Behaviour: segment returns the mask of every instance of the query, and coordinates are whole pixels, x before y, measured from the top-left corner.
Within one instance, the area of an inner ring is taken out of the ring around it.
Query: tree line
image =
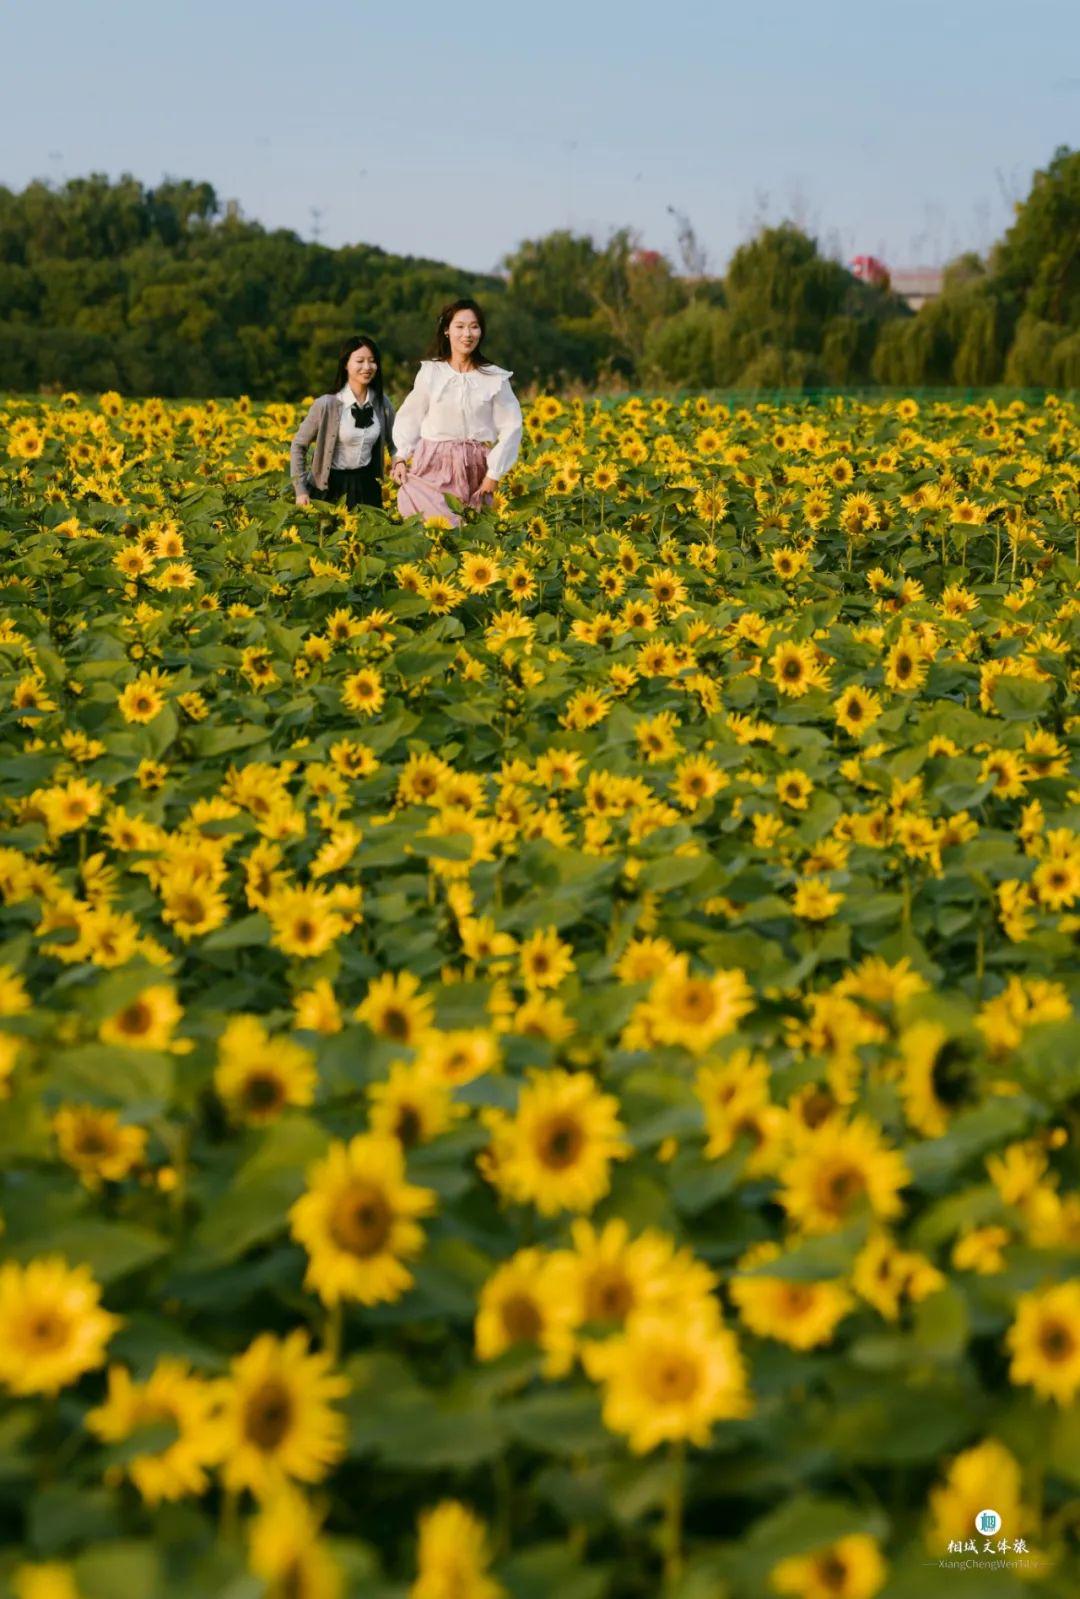
[[[1006,234],[985,258],[966,254],[947,269],[943,293],[915,315],[887,286],[861,282],[792,222],[765,228],[735,251],[722,277],[696,271],[693,231],[682,218],[683,272],[662,253],[643,249],[629,226],[602,241],[564,229],[522,242],[493,275],[466,273],[439,261],[396,255],[364,243],[333,249],[243,218],[205,182],[171,180],[149,188],[128,175],[113,183],[99,173],[55,186],[35,181],[18,193],[0,186],[0,388],[10,391],[118,389],[132,395],[298,397],[326,387],[340,338],[364,328],[380,338],[392,387],[407,383],[440,303],[467,290],[483,300],[491,316],[490,348],[522,384],[760,389],[858,385],[1080,387],[1080,154],[1061,147],[1034,181]]]

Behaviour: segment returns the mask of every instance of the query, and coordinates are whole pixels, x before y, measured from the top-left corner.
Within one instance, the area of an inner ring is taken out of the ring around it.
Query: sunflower
[[[86,1105],[66,1105],[57,1110],[51,1122],[61,1158],[78,1173],[84,1185],[93,1189],[108,1181],[120,1182],[140,1165],[144,1159],[148,1135],[144,1128],[121,1123],[119,1113]]]
[[[770,1583],[775,1592],[803,1599],[874,1599],[884,1585],[889,1572],[876,1539],[866,1534],[856,1533],[839,1538],[806,1554],[786,1557],[775,1564],[770,1573]]]
[[[777,1340],[800,1351],[831,1343],[838,1323],[856,1306],[853,1297],[840,1283],[827,1280],[793,1280],[782,1276],[782,1252],[778,1244],[768,1241],[754,1247],[740,1258],[736,1272],[729,1281],[728,1291],[746,1327],[758,1336]],[[759,1267],[781,1260],[777,1276],[760,1274]],[[754,1268],[754,1275],[742,1275]]]
[[[305,1106],[313,1103],[318,1077],[311,1052],[285,1037],[272,1038],[259,1018],[253,1015],[239,1014],[232,1017],[218,1040],[218,1060],[214,1075],[214,1088],[236,1121],[262,1125],[276,1119],[287,1106]]]
[[[0,1379],[14,1395],[53,1394],[104,1363],[106,1347],[122,1320],[100,1306],[100,1289],[87,1265],[70,1266],[58,1255],[33,1260],[24,1266],[11,1262],[0,1265]]]
[[[434,1013],[434,1001],[431,996],[422,992],[420,979],[406,971],[396,974],[387,973],[371,982],[365,998],[354,1012],[355,1019],[365,1023],[375,1033],[400,1045],[415,1046],[421,1042],[432,1024]]]
[[[475,1354],[480,1361],[497,1360],[506,1350],[519,1345],[533,1345],[545,1352],[545,1369],[549,1376],[565,1373],[571,1365],[573,1345],[572,1331],[579,1316],[570,1289],[571,1275],[566,1254],[551,1255],[533,1247],[520,1250],[492,1273],[479,1292],[474,1331]]]
[[[636,1007],[629,1028],[632,1039],[639,1034],[646,1045],[666,1044],[680,1046],[700,1056],[719,1040],[735,1030],[742,1018],[754,1009],[755,1000],[745,975],[740,969],[723,970],[701,975],[691,973],[687,954],[679,954],[653,979],[647,998]]]
[[[66,783],[38,792],[37,796],[51,836],[56,837],[82,829],[101,809],[104,802],[104,791],[100,783],[92,783],[80,777],[72,777]]]
[[[858,685],[852,685],[845,689],[834,703],[834,713],[837,724],[854,737],[859,737],[870,728],[882,713],[882,705],[878,696]]]
[[[852,1285],[858,1294],[875,1308],[884,1319],[894,1321],[898,1318],[903,1300],[917,1302],[946,1287],[946,1278],[927,1258],[918,1252],[900,1249],[885,1231],[877,1231],[872,1234],[856,1257],[851,1274]]]
[[[345,1419],[332,1403],[350,1391],[348,1378],[332,1372],[332,1358],[324,1352],[309,1352],[307,1331],[297,1328],[282,1340],[270,1333],[261,1333],[245,1351],[231,1361],[229,1374],[217,1383],[218,1416],[217,1421],[222,1481],[228,1489],[249,1491],[263,1499],[293,1480],[308,1483],[320,1482],[344,1456],[347,1432]]]
[[[678,1312],[691,1303],[711,1304],[717,1281],[715,1274],[687,1249],[679,1249],[670,1237],[651,1228],[632,1238],[625,1218],[612,1218],[598,1229],[582,1218],[571,1223],[572,1251],[561,1256],[568,1269],[567,1288],[573,1302],[573,1322],[606,1334],[623,1327],[632,1312],[648,1307]]]
[[[251,1570],[265,1585],[266,1599],[344,1599],[345,1581],[341,1566],[319,1536],[321,1520],[301,1493],[291,1486],[281,1486],[265,1498],[250,1527],[249,1561]]]
[[[505,1195],[518,1203],[533,1203],[544,1216],[566,1210],[589,1211],[610,1189],[610,1161],[627,1157],[630,1152],[618,1114],[620,1105],[614,1096],[600,1092],[591,1074],[558,1068],[547,1070],[532,1069],[520,1093],[515,1116],[492,1109],[484,1118],[494,1134],[485,1171]]]
[[[1058,1285],[1022,1294],[1017,1303],[1015,1318],[1006,1335],[1006,1344],[1011,1356],[1009,1378],[1012,1383],[1031,1385],[1039,1397],[1053,1400],[1063,1408],[1071,1404],[1080,1390],[1080,1280],[1073,1279]]]
[[[164,709],[165,700],[156,681],[143,673],[124,688],[118,698],[118,706],[125,720],[130,723],[149,723]]]
[[[813,684],[816,670],[816,659],[813,644],[806,642],[802,643],[788,642],[778,646],[770,660],[773,680],[781,693],[794,697],[802,697]]]
[[[491,557],[477,552],[465,552],[460,559],[459,575],[462,587],[469,593],[474,594],[481,593],[490,588],[499,581],[501,574],[498,562]]]
[[[442,784],[452,770],[446,761],[431,751],[412,752],[398,774],[397,793],[398,803],[403,805],[435,803]]]
[[[408,1591],[408,1599],[506,1599],[507,1590],[487,1572],[492,1559],[485,1524],[466,1506],[457,1500],[445,1500],[419,1516],[418,1574]]]
[[[969,1042],[951,1037],[946,1029],[937,1023],[927,1021],[913,1024],[903,1030],[900,1036],[900,1089],[906,1117],[910,1125],[927,1138],[943,1137],[953,1113],[976,1102],[979,1096],[980,1077],[973,1064],[973,1047]]]
[[[533,991],[542,989],[557,988],[574,969],[573,951],[571,946],[560,939],[554,926],[543,929],[538,929],[519,947],[518,960],[522,978],[527,988]]]
[[[787,1118],[782,1109],[771,1102],[769,1088],[771,1072],[765,1057],[743,1048],[734,1051],[723,1063],[700,1066],[695,1078],[694,1089],[704,1113],[708,1138],[705,1149],[706,1158],[719,1158],[728,1153],[739,1138],[748,1138],[751,1146],[745,1165],[748,1176],[774,1171],[783,1154]]]
[[[318,957],[330,949],[347,930],[347,923],[335,906],[330,892],[321,888],[277,887],[267,898],[265,908],[272,930],[272,944],[286,954],[308,958]]]
[[[346,676],[342,683],[341,697],[344,707],[364,715],[373,715],[383,708],[385,693],[380,673],[375,668],[362,668]]]
[[[776,790],[779,801],[790,808],[801,811],[807,809],[810,796],[814,790],[814,785],[806,773],[798,769],[792,769],[776,778]]]
[[[416,1064],[436,1079],[454,1087],[501,1068],[501,1053],[497,1037],[492,1031],[484,1028],[450,1030],[445,1032],[434,1029],[425,1034],[418,1047]]]
[[[674,729],[680,725],[680,718],[673,712],[660,712],[655,717],[639,719],[635,726],[634,733],[639,751],[648,764],[669,761],[679,748],[679,741]]]
[[[857,1116],[849,1122],[832,1117],[801,1136],[785,1168],[780,1200],[792,1222],[808,1234],[826,1233],[841,1226],[866,1204],[880,1218],[896,1217],[903,1207],[898,1193],[911,1180],[902,1155],[888,1147],[882,1134],[866,1116]]]
[[[176,996],[175,986],[169,983],[146,986],[135,998],[100,1023],[98,1036],[102,1042],[118,1046],[161,1051],[171,1048],[174,1031],[184,1014]]]
[[[747,1416],[753,1409],[744,1362],[735,1335],[722,1325],[714,1304],[697,1303],[660,1312],[645,1308],[630,1315],[621,1334],[586,1345],[582,1358],[588,1375],[603,1385],[602,1421],[610,1431],[627,1436],[631,1452],[642,1455],[663,1442],[685,1440],[707,1448],[715,1421]]]
[[[113,1445],[126,1442],[133,1434],[155,1426],[171,1426],[177,1435],[161,1448],[131,1456],[122,1467],[148,1505],[204,1494],[209,1485],[208,1468],[218,1459],[218,1431],[215,1418],[216,1400],[215,1387],[192,1372],[184,1359],[162,1357],[145,1382],[133,1381],[130,1371],[122,1366],[110,1366],[106,1401],[86,1414],[86,1427],[104,1443]]]
[[[844,893],[831,890],[817,877],[801,879],[797,884],[792,904],[793,913],[798,917],[810,921],[821,921],[833,916],[845,899]]]
[[[162,901],[161,916],[181,939],[185,941],[214,930],[228,919],[228,904],[222,892],[207,882],[194,880],[183,869],[177,869],[162,880],[160,887]]]
[[[922,687],[926,677],[928,663],[917,646],[912,641],[902,638],[893,645],[886,655],[884,677],[888,687],[904,692],[912,692]]]
[[[395,1137],[406,1151],[418,1145],[427,1143],[449,1129],[458,1120],[467,1115],[467,1107],[453,1101],[450,1081],[433,1073],[424,1060],[411,1063],[394,1062],[386,1080],[371,1084],[368,1089],[371,1131]]]
[[[861,537],[878,526],[880,522],[880,513],[869,495],[861,492],[847,495],[842,503],[839,515],[841,529],[851,538]]]
[[[25,986],[25,978],[10,965],[0,963],[0,1017],[9,1018],[27,1013],[31,1007],[31,1000]]]
[[[926,1531],[926,1546],[936,1556],[950,1541],[967,1539],[979,1511],[989,1505],[997,1509],[1003,1524],[1012,1534],[1029,1530],[1032,1523],[1031,1512],[1022,1504],[1022,1481],[1019,1463],[1007,1447],[996,1438],[990,1437],[956,1455],[950,1462],[943,1482],[930,1490],[928,1502],[930,1516]]]
[[[314,1032],[327,1036],[340,1032],[344,1024],[340,1008],[329,979],[322,977],[317,979],[310,988],[297,991],[293,994],[294,1025],[297,1030]]]
[[[407,1184],[402,1146],[396,1138],[374,1133],[354,1136],[348,1144],[333,1141],[326,1156],[308,1170],[306,1191],[288,1212],[293,1237],[305,1247],[310,1257],[304,1285],[316,1291],[328,1306],[347,1299],[369,1304],[396,1300],[412,1285],[412,1276],[404,1262],[421,1251],[425,1238],[416,1218],[433,1212],[436,1201],[433,1191]]]

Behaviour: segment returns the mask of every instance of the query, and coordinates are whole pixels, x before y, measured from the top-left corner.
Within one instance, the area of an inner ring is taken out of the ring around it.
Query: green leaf
[[[128,1109],[149,1103],[167,1103],[172,1096],[175,1066],[174,1057],[165,1053],[104,1044],[87,1044],[74,1049],[57,1052],[51,1057],[44,1081],[48,1088],[69,1099],[90,1098],[120,1105]]]
[[[514,1400],[501,1408],[501,1418],[511,1436],[543,1452],[572,1456],[607,1451],[613,1441],[601,1422],[599,1397],[596,1390],[583,1388],[566,1390],[551,1388],[543,1392]]]
[[[1053,684],[1048,681],[1011,676],[999,678],[994,687],[992,697],[995,708],[1004,719],[1026,721],[1037,719],[1038,713],[1048,704],[1053,692]]]
[[[142,1268],[168,1252],[169,1241],[148,1229],[127,1223],[101,1221],[87,1218],[48,1228],[40,1237],[23,1238],[11,1245],[9,1252],[23,1262],[45,1254],[62,1256],[72,1265],[86,1263],[99,1283],[106,1285]]]
[[[918,1347],[940,1364],[956,1361],[965,1351],[969,1334],[969,1315],[966,1301],[962,1292],[955,1285],[949,1285],[916,1304],[914,1321],[914,1340]]]

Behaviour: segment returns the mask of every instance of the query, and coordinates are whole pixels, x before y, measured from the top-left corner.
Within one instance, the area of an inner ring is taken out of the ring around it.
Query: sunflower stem
[[[683,1526],[686,1466],[685,1440],[679,1440],[671,1445],[672,1482],[666,1501],[662,1537],[664,1563],[663,1568],[665,1591],[672,1594],[682,1575],[683,1567]]]
[[[339,1361],[342,1347],[343,1319],[342,1303],[338,1301],[327,1309],[323,1333],[323,1342],[324,1350],[335,1364]]]
[[[237,1489],[230,1487],[223,1490],[220,1503],[219,1518],[219,1536],[222,1542],[234,1543],[239,1541],[239,1493]]]

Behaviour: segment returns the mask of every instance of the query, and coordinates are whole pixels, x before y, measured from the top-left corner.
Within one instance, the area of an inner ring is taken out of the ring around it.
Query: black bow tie
[[[356,428],[365,428],[371,426],[374,416],[373,407],[370,402],[362,406],[357,403],[352,403],[351,410]]]

